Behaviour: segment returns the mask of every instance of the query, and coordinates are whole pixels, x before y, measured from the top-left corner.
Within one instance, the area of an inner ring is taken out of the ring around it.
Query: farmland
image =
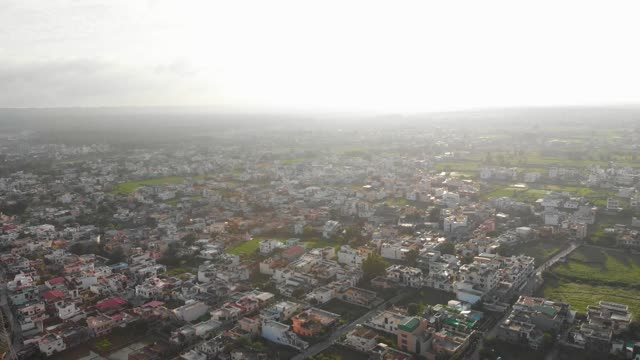
[[[583,246],[570,255],[567,262],[555,266],[546,277],[543,295],[547,298],[569,302],[575,310],[583,312],[588,304],[595,304],[599,301],[604,300],[628,304],[636,316],[640,315],[640,256],[613,249],[606,249],[595,247]]]

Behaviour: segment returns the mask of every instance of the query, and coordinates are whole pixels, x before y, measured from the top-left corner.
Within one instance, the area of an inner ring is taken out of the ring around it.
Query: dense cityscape
[[[5,359],[127,359],[131,360],[286,359],[634,359],[640,356],[640,160],[637,155],[640,137],[636,109],[590,110],[567,109],[514,112],[434,114],[428,122],[419,117],[333,118],[325,120],[292,117],[280,122],[272,116],[220,116],[194,115],[165,128],[155,115],[137,115],[135,124],[106,111],[91,115],[8,110],[0,139],[0,253],[1,357]]]

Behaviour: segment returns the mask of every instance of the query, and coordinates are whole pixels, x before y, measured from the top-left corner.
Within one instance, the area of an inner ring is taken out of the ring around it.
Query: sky
[[[223,0],[0,0],[0,107],[181,106],[201,105],[235,109],[294,111],[355,111],[407,113],[475,108],[528,106],[640,104],[640,49],[638,45],[640,1],[539,0],[535,1],[461,1],[291,0]]]

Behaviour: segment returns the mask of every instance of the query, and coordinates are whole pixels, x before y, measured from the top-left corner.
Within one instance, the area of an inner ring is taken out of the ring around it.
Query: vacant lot
[[[566,263],[562,263],[555,266],[545,280],[543,295],[548,298],[568,302],[577,311],[584,312],[587,305],[596,304],[602,300],[617,302],[627,304],[636,316],[640,315],[640,256],[613,249],[606,249],[584,246],[572,253]]]
[[[322,360],[324,359],[339,360],[343,359],[346,360],[365,360],[369,359],[369,355],[352,349],[344,346],[334,344],[322,352],[317,356],[312,359]]]
[[[396,305],[402,306],[406,306],[411,303],[415,303],[421,305],[428,305],[447,304],[449,300],[456,299],[455,293],[429,288],[424,288],[419,290],[413,289],[403,289],[398,291],[406,292],[407,291],[414,292],[415,295],[407,296]]]
[[[162,178],[138,181],[134,181],[122,183],[116,186],[116,187],[112,192],[114,193],[126,195],[134,192],[141,187],[146,186],[162,185],[175,184],[179,184],[184,181],[184,177],[166,177]]]
[[[523,254],[534,258],[536,266],[539,266],[559,252],[564,247],[562,243],[555,241],[537,241],[513,246],[508,249],[508,256]]]
[[[320,306],[321,309],[340,315],[345,321],[350,322],[358,318],[363,315],[370,310],[366,308],[361,306],[351,304],[335,299],[334,299]]]

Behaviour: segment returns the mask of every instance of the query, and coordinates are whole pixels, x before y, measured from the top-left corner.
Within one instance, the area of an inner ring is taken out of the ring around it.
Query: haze
[[[640,80],[637,64],[640,60],[635,39],[640,30],[638,2],[538,1],[524,5],[510,1],[429,2],[325,1],[113,1],[36,1],[14,0],[0,3],[0,107],[57,107],[203,105],[232,109],[414,112],[500,106],[637,104],[640,96],[636,88]]]

